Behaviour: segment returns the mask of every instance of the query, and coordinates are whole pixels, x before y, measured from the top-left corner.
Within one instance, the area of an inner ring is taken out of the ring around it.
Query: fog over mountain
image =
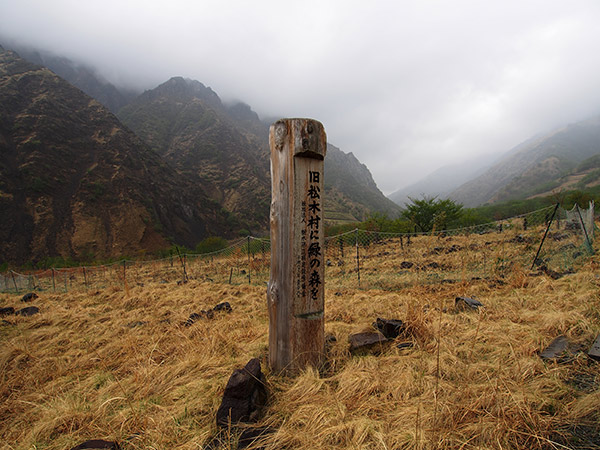
[[[0,44],[9,48],[11,41],[47,50],[98,69],[100,75],[119,88],[151,89],[175,75],[198,80],[214,89],[225,100],[243,100],[263,117],[312,117],[324,123],[329,139],[346,152],[351,152],[370,169],[380,189],[388,194],[411,184],[440,167],[451,164],[470,164],[476,158],[504,152],[535,134],[590,117],[600,112],[600,57],[600,2],[589,0],[566,2],[551,0],[484,2],[471,0],[416,2],[375,2],[339,1],[323,2],[227,1],[114,1],[24,0],[0,3],[1,28]]]

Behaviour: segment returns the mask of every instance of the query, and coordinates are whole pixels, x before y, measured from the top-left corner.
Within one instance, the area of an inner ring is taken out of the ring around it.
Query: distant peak
[[[159,96],[164,96],[176,99],[182,101],[189,100],[196,98],[206,101],[214,105],[221,105],[221,101],[217,94],[209,87],[208,87],[199,81],[178,76],[172,78],[146,93],[152,97]]]

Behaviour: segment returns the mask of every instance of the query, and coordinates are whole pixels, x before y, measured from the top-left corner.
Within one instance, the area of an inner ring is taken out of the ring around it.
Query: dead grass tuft
[[[555,337],[564,333],[574,345],[586,350],[600,330],[600,300],[596,258],[574,273],[555,280],[547,275],[531,276],[527,267],[514,263],[508,271],[499,272],[492,262],[502,251],[509,255],[514,249],[507,243],[494,247],[484,244],[493,234],[474,243],[460,236],[428,244],[419,236],[412,248],[389,247],[389,254],[378,256],[382,249],[370,248],[363,266],[370,289],[360,291],[348,283],[348,265],[332,268],[326,292],[326,331],[337,338],[328,350],[327,365],[320,371],[310,368],[292,380],[274,375],[266,367],[268,322],[264,286],[230,285],[191,280],[188,284],[161,283],[160,277],[123,287],[61,294],[42,293],[36,303],[42,313],[29,317],[7,317],[0,325],[0,439],[2,449],[66,449],[92,438],[118,440],[124,449],[168,448],[199,449],[216,433],[215,416],[229,374],[255,356],[261,358],[271,394],[267,411],[260,424],[278,430],[265,438],[265,449],[532,449],[593,448],[599,441],[600,382],[597,365],[580,353],[564,364],[542,361],[537,354]],[[348,334],[370,328],[377,317],[402,319],[406,326],[404,335],[382,347],[380,355],[352,356],[348,351]],[[414,277],[402,288],[391,289],[380,274],[383,268],[424,254],[454,272],[454,282],[442,282],[442,272],[392,268]],[[191,313],[211,308],[223,300],[233,306],[233,313],[215,313],[213,319],[201,318],[189,327],[182,325]],[[475,296],[486,306],[479,311],[456,311],[453,304],[455,296]],[[477,254],[434,250],[450,243],[464,249],[476,244]],[[470,264],[482,264],[485,255],[486,277],[470,279]],[[18,306],[20,296],[0,293],[0,306]],[[394,344],[411,340],[413,347],[400,349]],[[235,436],[224,437],[227,445],[235,449]]]

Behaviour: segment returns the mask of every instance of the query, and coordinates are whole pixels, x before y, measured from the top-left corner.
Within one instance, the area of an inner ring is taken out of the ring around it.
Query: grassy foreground
[[[215,415],[230,373],[253,357],[261,358],[270,393],[269,405],[260,423],[277,429],[263,444],[265,449],[501,449],[600,448],[600,365],[581,352],[566,363],[543,362],[537,353],[561,333],[586,351],[600,330],[599,264],[593,257],[577,272],[555,280],[545,275],[532,277],[515,267],[500,285],[485,279],[453,284],[414,285],[400,290],[362,290],[338,287],[329,279],[326,294],[326,331],[338,338],[328,356],[328,370],[309,370],[292,379],[275,376],[266,366],[268,332],[265,287],[221,284],[193,280],[185,285],[149,283],[124,290],[118,287],[57,294],[43,293],[33,302],[42,312],[32,317],[7,316],[0,323],[0,449],[68,449],[88,439],[117,440],[123,449],[200,449],[216,431]],[[370,328],[376,317],[403,319],[409,332],[398,340],[414,342],[412,348],[399,350],[393,343],[380,349],[380,355],[353,356],[348,353],[348,334]],[[201,319],[188,328],[182,325],[190,313],[210,308],[225,300],[233,306],[233,313],[216,313],[214,319]],[[486,307],[479,313],[453,310],[456,295],[476,296]],[[19,294],[0,294],[0,306],[21,307]]]

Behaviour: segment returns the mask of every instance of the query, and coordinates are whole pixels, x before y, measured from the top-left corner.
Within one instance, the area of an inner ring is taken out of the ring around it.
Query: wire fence
[[[486,224],[452,230],[434,231],[426,233],[389,233],[357,229],[325,238],[325,277],[330,287],[372,289],[397,289],[408,286],[421,284],[466,282],[485,279],[499,284],[512,270],[557,275],[574,271],[593,253],[593,204],[590,204],[592,226],[581,217],[589,217],[589,210],[580,210],[578,215],[553,206],[523,215]],[[270,275],[270,240],[250,236],[241,239],[222,250],[200,254],[180,254],[157,260],[124,260],[111,264],[51,269],[21,273],[10,271],[0,274],[0,292],[98,290],[109,288],[122,289],[154,283],[185,283],[192,279],[221,283],[266,285]]]

